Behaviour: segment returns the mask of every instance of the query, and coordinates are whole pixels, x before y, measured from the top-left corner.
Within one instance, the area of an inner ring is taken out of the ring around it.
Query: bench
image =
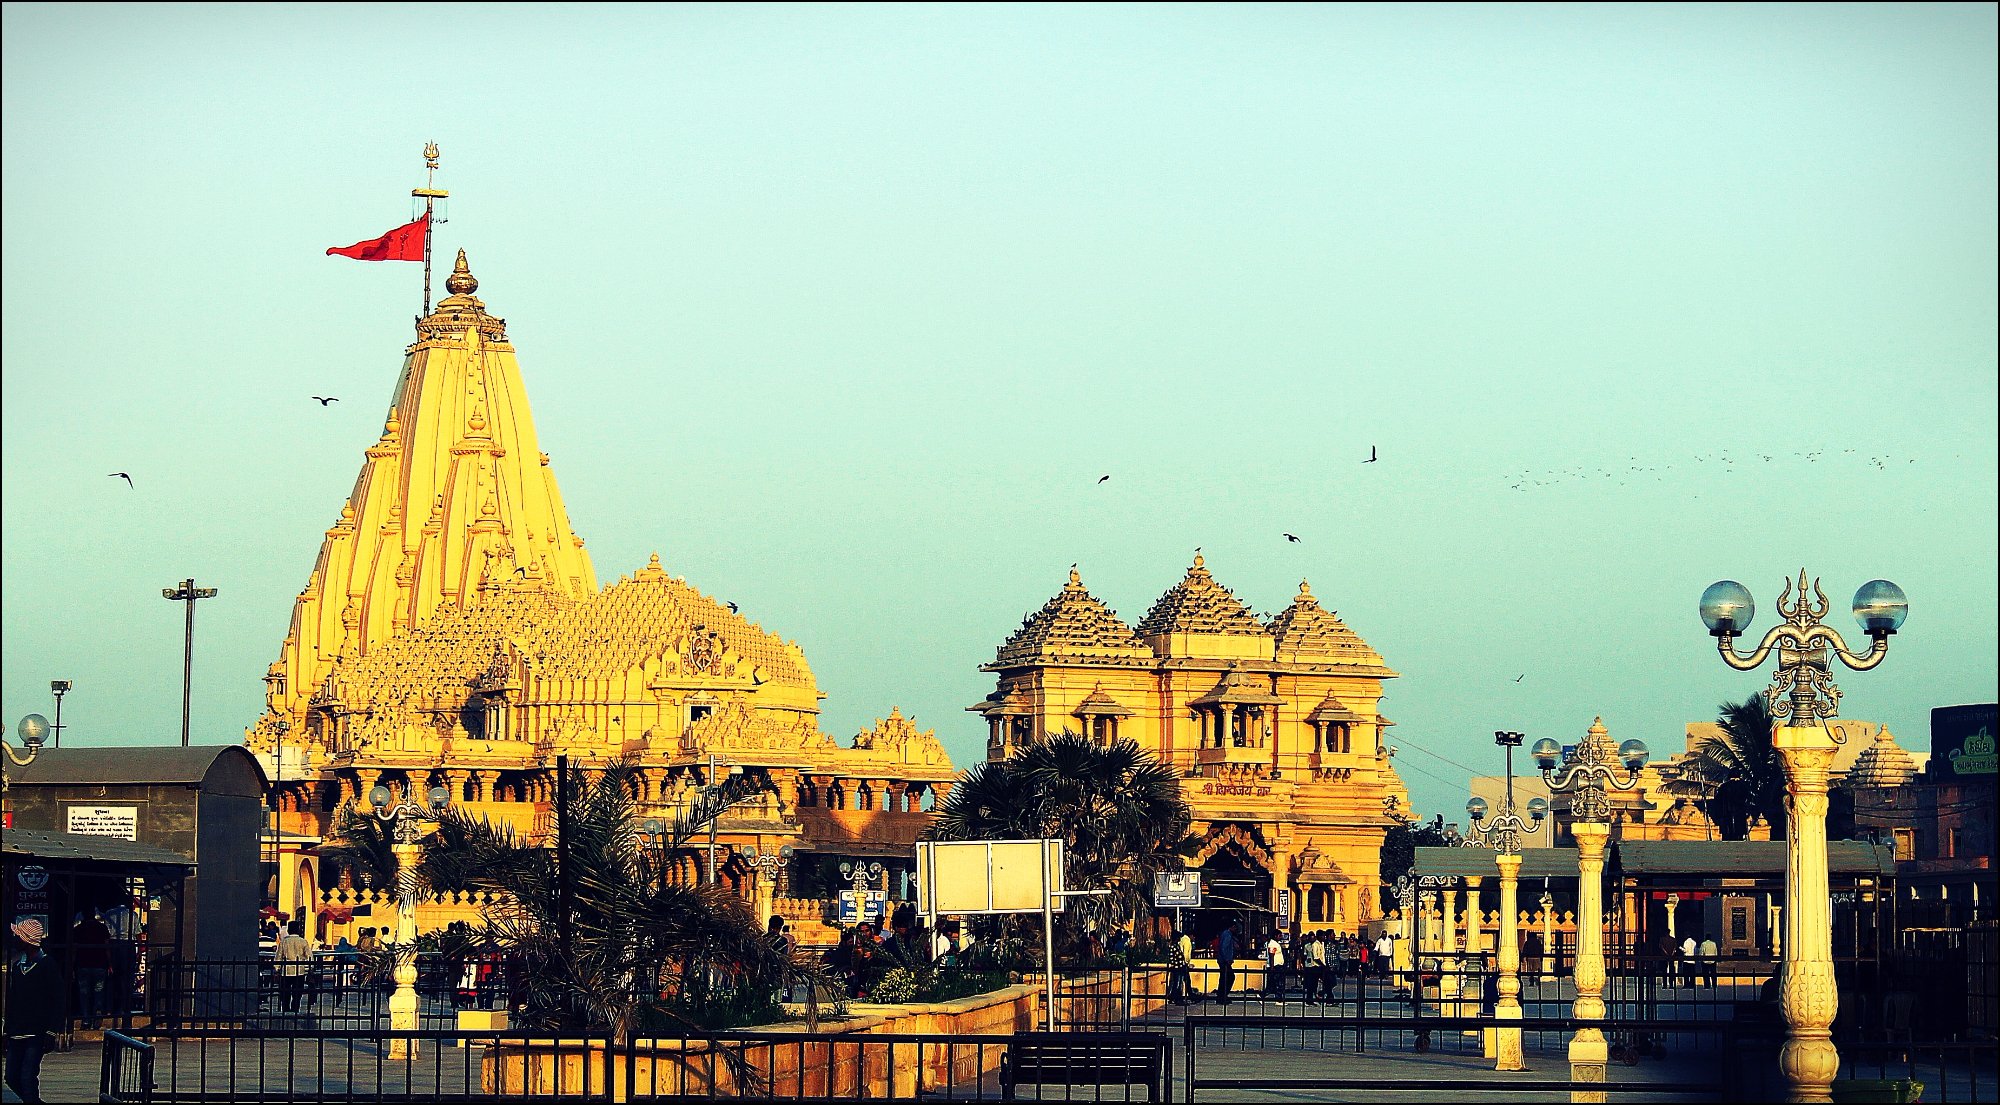
[[[1168,1040],[1163,1036],[1138,1036],[1115,1034],[1030,1032],[1016,1034],[1003,1057],[1000,1072],[1002,1100],[1015,1100],[1017,1087],[1029,1085],[1102,1088],[1108,1086],[1145,1086],[1148,1101],[1161,1101],[1170,1088]]]

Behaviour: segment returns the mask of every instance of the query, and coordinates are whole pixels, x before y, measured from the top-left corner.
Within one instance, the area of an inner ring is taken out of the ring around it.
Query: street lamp
[[[1528,805],[1529,820],[1525,820],[1516,812],[1513,796],[1512,753],[1523,741],[1522,733],[1499,731],[1494,736],[1506,754],[1506,786],[1502,810],[1487,820],[1487,802],[1475,795],[1466,805],[1473,834],[1493,846],[1500,875],[1501,925],[1498,970],[1496,1020],[1521,1020],[1517,904],[1518,875],[1521,862],[1520,837],[1538,827],[1547,814],[1547,801],[1536,796]],[[1525,1071],[1520,1028],[1498,1030],[1496,1043],[1498,1071]]]
[[[431,789],[427,806],[397,799],[388,786],[377,784],[368,794],[373,817],[393,827],[393,849],[397,862],[397,931],[393,977],[396,986],[389,1003],[391,1033],[414,1033],[419,1028],[415,954],[416,926],[415,914],[418,892],[419,822],[435,819],[448,805],[450,794],[444,786]],[[415,1040],[407,1036],[396,1036],[390,1040],[390,1059],[415,1059],[418,1049]]]
[[[1879,578],[1861,585],[1852,599],[1852,614],[1872,642],[1866,654],[1853,654],[1837,631],[1821,623],[1831,606],[1816,579],[1807,597],[1807,574],[1801,569],[1795,593],[1788,578],[1776,607],[1785,622],[1768,630],[1750,655],[1737,654],[1732,641],[1748,628],[1756,609],[1748,590],[1734,581],[1718,581],[1703,592],[1699,610],[1724,662],[1735,670],[1755,670],[1775,648],[1779,656],[1775,676],[1764,693],[1774,725],[1771,742],[1783,765],[1789,794],[1783,956],[1780,966],[1780,1007],[1789,1029],[1778,1059],[1794,1102],[1827,1102],[1840,1059],[1829,1033],[1838,1002],[1831,955],[1831,915],[1826,842],[1827,776],[1839,738],[1822,722],[1836,715],[1840,693],[1830,676],[1833,658],[1857,672],[1878,666],[1909,612],[1906,595],[1896,584]]]
[[[184,681],[182,743],[183,747],[189,747],[190,733],[192,667],[192,647],[194,636],[194,612],[198,601],[215,597],[219,592],[216,588],[200,588],[195,586],[195,580],[189,577],[177,587],[162,589],[163,597],[171,601],[181,601],[186,603],[186,623],[184,645]]]
[[[851,879],[851,890],[856,906],[856,914],[858,921],[866,920],[868,893],[875,879],[883,877],[886,869],[880,861],[841,862],[839,869],[842,875]]]
[[[0,736],[0,747],[4,747],[7,759],[17,766],[26,766],[35,760],[43,746],[50,727],[48,722],[42,715],[31,713],[22,718],[17,729],[25,750],[25,755],[16,753],[13,747]],[[4,765],[0,765],[0,794],[4,794],[7,787],[7,779],[4,769]]]
[[[1408,979],[1413,963],[1413,943],[1416,938],[1414,913],[1418,890],[1416,878],[1407,871],[1397,877],[1394,886],[1400,917],[1398,939],[1394,942],[1392,968],[1400,982],[1405,986],[1409,985]]]
[[[68,680],[52,680],[50,686],[55,702],[55,720],[51,727],[53,739],[52,746],[60,747],[61,735],[64,728],[61,718],[63,696],[71,690],[73,684]]]
[[[1612,764],[1605,760],[1599,742],[1587,737],[1557,771],[1562,746],[1549,737],[1537,741],[1531,750],[1550,791],[1571,794],[1572,832],[1577,844],[1579,872],[1576,957],[1574,971],[1576,995],[1572,1015],[1578,1020],[1601,1021],[1606,1013],[1602,995],[1606,975],[1602,952],[1603,919],[1601,882],[1604,854],[1608,839],[1610,803],[1605,789],[1634,790],[1649,753],[1643,741],[1629,739],[1617,749],[1627,773],[1621,780]],[[1572,1082],[1604,1082],[1609,1051],[1601,1029],[1579,1028],[1570,1041],[1568,1052]],[[1602,1102],[1603,1093],[1573,1092],[1573,1102]],[[1602,734],[1600,719],[1591,728]]]
[[[757,894],[762,914],[768,918],[775,910],[775,900],[778,888],[778,873],[788,867],[796,851],[790,844],[780,846],[776,851],[761,852],[754,844],[738,845],[737,852],[739,858],[757,874]]]

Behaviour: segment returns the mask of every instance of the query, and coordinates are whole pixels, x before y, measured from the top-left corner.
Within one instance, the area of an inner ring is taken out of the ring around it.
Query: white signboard
[[[1202,889],[1199,871],[1172,871],[1156,873],[1154,887],[1154,904],[1156,908],[1200,908],[1202,904]]]
[[[112,837],[133,841],[138,840],[137,829],[138,806],[94,806],[74,805],[67,808],[66,831],[70,834]]]
[[[1014,841],[924,842],[917,843],[919,911],[925,915],[1041,912],[1050,906],[1059,913],[1063,908],[1063,849],[1061,840],[1020,840]]]

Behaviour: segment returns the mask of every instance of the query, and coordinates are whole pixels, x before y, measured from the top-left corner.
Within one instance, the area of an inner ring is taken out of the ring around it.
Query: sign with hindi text
[[[137,842],[138,806],[70,805],[66,810],[66,832],[77,835],[112,837]]]

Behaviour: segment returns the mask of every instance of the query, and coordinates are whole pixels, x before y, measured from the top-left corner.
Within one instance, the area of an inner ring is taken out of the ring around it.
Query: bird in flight
[[[1378,459],[1376,447],[1371,444],[1371,454],[1369,458],[1361,463],[1372,463],[1377,462]]]
[[[1289,542],[1296,543],[1300,542],[1300,538],[1288,532],[1283,534],[1284,538]]]
[[[122,478],[128,483],[128,487],[135,490],[136,488],[129,474],[121,471],[108,474],[110,478]]]
[[[733,602],[725,603],[732,614],[739,612],[739,607],[737,603]]]
[[[310,398],[318,401],[323,407],[332,403],[339,401],[337,397],[330,397],[310,396]]]
[[[1111,477],[1107,474],[1100,477],[1100,478],[1096,483],[1100,484],[1107,482]]]
[[[1523,674],[1517,676],[1515,682],[1520,682],[1525,678],[1525,673],[1521,673]]]

